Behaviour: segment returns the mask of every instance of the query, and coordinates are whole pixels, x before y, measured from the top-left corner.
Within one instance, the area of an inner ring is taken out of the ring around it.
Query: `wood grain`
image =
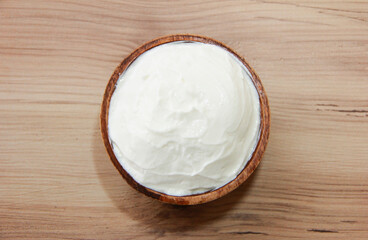
[[[274,0],[226,1],[79,1],[13,1],[1,0],[0,8],[0,239],[245,239],[368,239],[368,16],[368,3],[364,1],[282,1]],[[205,35],[221,41],[230,46],[247,60],[260,76],[269,98],[272,118],[270,140],[262,162],[250,179],[238,189],[225,197],[211,203],[193,207],[175,207],[163,204],[141,195],[129,187],[114,168],[105,152],[99,131],[99,114],[103,93],[108,80],[117,65],[136,47],[153,38],[174,33],[187,33]]]

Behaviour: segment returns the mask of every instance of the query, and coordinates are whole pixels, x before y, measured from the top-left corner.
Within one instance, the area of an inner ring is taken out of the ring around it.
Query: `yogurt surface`
[[[178,196],[197,194],[219,188],[232,180],[239,174],[251,157],[259,139],[260,113],[259,96],[248,71],[237,58],[224,49],[216,45],[193,42],[175,42],[158,46],[142,54],[121,74],[110,102],[108,122],[108,133],[114,153],[122,167],[141,185],[166,194]]]

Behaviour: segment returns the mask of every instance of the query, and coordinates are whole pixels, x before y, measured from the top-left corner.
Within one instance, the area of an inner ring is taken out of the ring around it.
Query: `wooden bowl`
[[[202,36],[183,34],[178,34],[163,37],[152,40],[139,47],[123,60],[113,73],[107,85],[104,95],[101,110],[100,119],[102,136],[107,151],[114,165],[126,181],[135,189],[148,196],[163,202],[178,205],[192,205],[204,203],[217,199],[227,194],[235,189],[245,181],[253,172],[260,162],[268,141],[270,124],[270,116],[268,100],[265,91],[257,74],[246,61],[230,48],[220,42],[210,38]],[[173,196],[156,191],[146,187],[136,182],[124,169],[118,161],[114,153],[109,140],[108,131],[108,120],[110,100],[115,88],[117,82],[120,76],[136,58],[146,51],[152,48],[167,43],[176,41],[192,41],[218,45],[234,55],[241,61],[251,74],[253,82],[258,92],[259,96],[261,116],[260,127],[260,138],[251,158],[243,169],[236,178],[222,187],[215,190],[199,194],[184,196]]]

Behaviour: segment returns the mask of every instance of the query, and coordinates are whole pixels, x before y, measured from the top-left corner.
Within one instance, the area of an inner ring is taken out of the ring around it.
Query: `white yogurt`
[[[258,142],[260,121],[260,109],[259,96],[247,70],[237,58],[221,47],[210,44],[183,42],[176,42],[158,46],[146,52],[137,58],[119,78],[110,103],[108,126],[108,131],[113,150],[118,160],[125,170],[141,185],[166,194],[180,196],[201,193],[221,187],[231,181],[239,174],[251,157]]]

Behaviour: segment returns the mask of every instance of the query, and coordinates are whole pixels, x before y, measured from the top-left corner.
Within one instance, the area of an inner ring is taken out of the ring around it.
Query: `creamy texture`
[[[158,46],[144,53],[135,60],[119,78],[110,103],[108,126],[108,131],[113,150],[118,160],[125,170],[140,184],[157,191],[171,195],[180,196],[201,193],[221,187],[235,178],[241,171],[251,157],[258,141],[260,121],[259,96],[250,78],[249,73],[237,58],[222,48],[211,44],[183,42],[176,42]]]

